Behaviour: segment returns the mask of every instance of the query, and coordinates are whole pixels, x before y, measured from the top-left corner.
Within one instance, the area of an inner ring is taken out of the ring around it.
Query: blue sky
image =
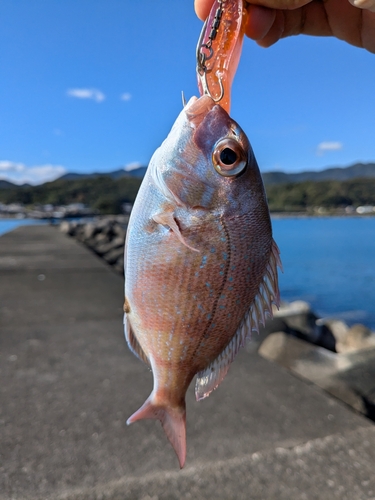
[[[109,171],[134,164],[147,164],[153,152],[165,137],[181,109],[181,90],[187,98],[197,94],[195,71],[195,48],[202,23],[195,16],[192,0],[0,0],[0,178],[21,182],[39,183],[57,177],[65,172]],[[301,36],[283,40],[269,49],[262,49],[247,38],[233,88],[231,115],[247,133],[262,171],[280,170],[288,172],[323,169],[329,166],[346,166],[356,161],[375,162],[375,55],[333,39]]]

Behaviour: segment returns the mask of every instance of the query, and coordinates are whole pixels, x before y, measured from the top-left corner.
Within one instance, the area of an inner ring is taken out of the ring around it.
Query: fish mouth
[[[203,153],[206,158],[210,161],[215,143],[220,139],[227,136],[233,128],[233,121],[225,110],[208,95],[204,95],[199,98],[192,97],[187,104],[184,109],[188,123],[193,130],[192,139],[196,147]]]
[[[186,105],[184,109],[187,117],[190,123],[193,128],[197,128],[202,122],[207,115],[217,104],[209,95],[204,95],[199,98],[192,97]]]

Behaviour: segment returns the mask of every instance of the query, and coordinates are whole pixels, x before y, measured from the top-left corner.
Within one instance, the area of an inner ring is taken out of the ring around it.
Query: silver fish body
[[[129,419],[128,424],[143,418],[156,418],[160,420],[183,466],[186,454],[185,433],[185,392],[197,373],[196,397],[201,400],[220,384],[239,349],[265,319],[266,315],[272,316],[272,303],[278,305],[279,297],[276,266],[280,265],[278,249],[273,240],[270,218],[261,176],[251,147],[245,134],[223,109],[206,95],[198,99],[192,98],[180,114],[167,138],[153,156],[135,202],[129,223],[125,254],[125,333],[130,349],[152,368],[154,379],[154,389],[144,405]]]

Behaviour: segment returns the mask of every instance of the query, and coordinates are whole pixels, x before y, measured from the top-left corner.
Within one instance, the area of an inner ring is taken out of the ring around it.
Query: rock
[[[331,331],[323,324],[319,324],[319,318],[312,312],[309,303],[302,301],[295,301],[281,306],[279,311],[274,311],[274,316],[277,318],[282,318],[295,337],[302,339],[335,352],[335,339]]]
[[[109,243],[110,241],[110,239],[107,234],[99,232],[95,235],[96,245],[97,243],[97,245],[105,243]]]
[[[335,352],[337,351],[336,346],[336,340],[330,329],[324,324],[319,324],[319,320],[317,320],[314,329],[314,336],[315,340],[313,343],[318,346],[323,347],[331,351]]]
[[[121,274],[124,275],[124,258],[123,253],[118,259],[114,265],[114,269]]]
[[[124,237],[120,236],[116,236],[111,242],[114,248],[123,247],[124,247],[125,241]]]
[[[340,320],[325,319],[321,319],[316,322],[321,325],[325,325],[331,332],[335,338],[336,342],[336,348],[337,352],[341,352],[340,347],[342,343],[345,343],[346,336],[349,329],[348,325],[344,322]]]
[[[98,229],[98,231],[102,232],[106,231],[109,227],[112,227],[113,221],[112,219],[108,218],[101,218],[103,219],[99,219],[96,221],[96,225]]]
[[[78,225],[77,225],[74,236],[78,241],[83,242],[85,241],[84,227],[85,226],[80,224]]]
[[[342,352],[350,352],[368,348],[375,347],[375,335],[373,335],[370,329],[365,326],[361,324],[356,324],[348,329],[344,344],[342,346]]]
[[[289,303],[287,302],[282,302],[279,309],[275,309],[274,315],[279,317],[290,316],[294,314],[308,313],[312,311],[311,310],[310,304],[301,300],[297,300]]]
[[[71,226],[69,222],[68,221],[64,221],[60,223],[60,228],[59,226],[60,231],[66,234],[69,234],[71,230]]]
[[[84,240],[84,244],[90,248],[92,250],[94,250],[97,244],[95,237],[91,237],[93,238],[86,239]]]
[[[272,333],[282,331],[280,332],[285,332],[291,334],[292,332],[285,322],[280,318],[274,318],[271,320],[267,320],[265,326],[260,328],[259,333],[252,332],[251,336],[251,340],[246,344],[246,350],[250,352],[257,351],[259,347],[268,336]]]
[[[120,237],[124,240],[125,240],[126,232],[126,228],[122,227],[121,225],[117,223],[113,228],[113,233],[114,231],[115,236]]]
[[[76,231],[78,226],[77,223],[68,221],[62,221],[60,224],[60,228],[59,226],[60,231],[70,236],[75,236]]]
[[[280,308],[280,309],[276,315],[278,317],[282,317],[289,327],[300,332],[305,335],[311,337],[314,341],[314,328],[316,324],[317,316],[312,312],[309,304],[303,301],[296,301],[291,303]]]
[[[258,352],[262,357],[275,362],[287,368],[291,368],[295,360],[300,358],[310,352],[312,348],[310,344],[299,339],[293,337],[283,331],[279,331],[271,334],[263,341],[259,348]]]
[[[340,353],[354,352],[355,351],[375,347],[375,336],[366,326],[359,324],[353,325],[350,329],[344,322],[337,320],[329,320],[323,319],[319,322],[330,329],[336,340],[336,351]]]
[[[117,262],[118,259],[123,256],[124,250],[121,246],[120,248],[117,248],[113,249],[104,255],[103,257],[106,261],[107,262],[112,265]]]
[[[371,396],[375,394],[375,348],[363,351],[358,351],[354,353],[338,354],[295,338],[282,332],[277,332],[267,337],[260,347],[258,352],[261,356],[290,370],[297,375],[310,381],[370,418],[375,407]]]
[[[123,254],[124,242],[123,238],[119,237],[117,237],[107,243],[103,243],[97,244],[93,247],[94,251],[99,255],[105,255],[109,252],[116,249],[120,249]]]
[[[125,229],[126,229],[127,226],[129,221],[130,215],[128,214],[121,214],[123,215],[118,215],[116,218],[116,222]]]
[[[98,232],[98,228],[96,224],[94,222],[90,222],[84,225],[84,234],[85,240],[88,240],[92,238]]]
[[[113,228],[115,223],[113,220],[109,219],[110,220],[104,219],[101,221],[99,221],[98,225],[98,229],[102,234],[106,235],[111,238],[114,234],[113,232]]]
[[[113,265],[115,270],[123,275],[123,258],[124,246],[126,234],[126,230],[129,219],[128,215],[122,216],[108,216],[84,223],[80,223],[64,221],[60,224],[60,230],[67,234],[73,236],[79,241],[83,243],[97,254],[105,259],[109,264]]]

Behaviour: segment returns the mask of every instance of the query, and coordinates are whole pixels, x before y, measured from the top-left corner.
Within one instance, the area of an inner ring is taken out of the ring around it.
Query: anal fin
[[[211,392],[217,388],[224,378],[228,372],[231,361],[227,361],[223,358],[222,354],[204,370],[203,370],[197,374],[195,389],[196,400],[199,401],[209,396]]]
[[[129,348],[133,354],[146,364],[150,366],[149,360],[139,343],[131,326],[127,312],[124,315],[124,331],[126,340]]]

